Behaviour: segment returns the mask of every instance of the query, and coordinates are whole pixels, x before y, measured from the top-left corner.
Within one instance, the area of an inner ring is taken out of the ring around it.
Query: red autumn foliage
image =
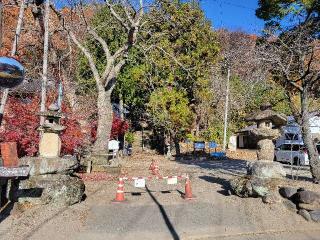
[[[6,107],[6,111],[4,115],[4,125],[5,129],[1,135],[1,141],[13,141],[17,142],[19,156],[25,156],[23,155],[33,156],[37,153],[38,149],[38,145],[39,141],[37,128],[40,117],[36,116],[39,104],[39,98],[37,97],[24,99],[24,100],[14,97],[10,97],[7,103]]]
[[[17,142],[19,156],[34,156],[38,153],[39,137],[39,132],[36,130],[39,125],[39,117],[37,114],[39,110],[39,104],[40,100],[38,96],[34,96],[32,97],[28,97],[23,99],[18,97],[10,97],[6,107],[6,111],[4,117],[4,125],[5,129],[0,133],[0,141],[13,141]],[[67,115],[67,118],[62,120],[62,125],[66,126],[66,130],[61,134],[62,146],[61,154],[73,154],[75,149],[81,146],[83,138],[80,127],[76,120],[70,112],[66,111]],[[68,110],[68,108],[63,105],[63,111]]]
[[[25,98],[17,97],[9,97],[6,107],[6,111],[4,117],[4,129],[0,130],[0,141],[13,141],[17,142],[19,156],[34,156],[38,153],[39,137],[39,133],[37,129],[39,125],[39,117],[37,114],[39,110],[40,100],[38,96],[30,96]],[[70,154],[74,154],[74,151],[83,145],[84,136],[74,114],[72,114],[71,110],[68,106],[64,105],[62,107],[62,112],[66,114],[66,119],[62,119],[61,124],[66,127],[61,136],[62,143],[62,147],[61,151],[62,155]],[[125,133],[129,127],[127,122],[122,120],[118,117],[114,116],[112,129],[111,138],[115,139]],[[96,120],[91,123],[92,129],[92,135],[94,141],[96,132]],[[48,103],[55,99],[55,94],[48,94]]]

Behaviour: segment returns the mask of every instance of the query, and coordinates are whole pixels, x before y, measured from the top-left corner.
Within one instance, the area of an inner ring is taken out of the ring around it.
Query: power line
[[[242,5],[233,3],[228,1],[220,0],[214,0],[212,1],[216,2],[220,4],[223,4],[232,6],[244,9],[253,10],[255,11],[257,9],[252,8]]]

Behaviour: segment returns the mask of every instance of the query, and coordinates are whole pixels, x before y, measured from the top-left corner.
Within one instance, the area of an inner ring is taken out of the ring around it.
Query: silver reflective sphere
[[[23,66],[20,62],[13,58],[9,57],[0,57],[0,87],[9,88],[11,88],[15,87],[21,83],[22,83],[23,79],[24,79],[25,71]]]

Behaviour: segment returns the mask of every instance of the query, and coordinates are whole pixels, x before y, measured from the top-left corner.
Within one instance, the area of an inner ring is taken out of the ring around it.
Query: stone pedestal
[[[286,173],[284,169],[281,164],[277,162],[273,162],[262,160],[254,162],[248,166],[247,170],[247,174],[254,177],[261,178],[280,179],[286,176]]]
[[[76,177],[70,176],[80,164],[74,156],[60,158],[60,157],[49,158],[39,157],[25,157],[19,160],[22,164],[30,165],[30,176],[28,179],[20,181],[18,195],[19,202],[29,202],[33,204],[47,204],[51,203],[63,205],[71,205],[81,201],[84,191],[84,184],[82,180]]]
[[[91,157],[87,160],[92,161],[92,171],[95,172],[106,172],[112,175],[114,175],[116,176],[120,174],[121,170],[121,164],[117,162],[120,159],[116,159],[109,164],[109,156],[106,154],[104,154],[100,153],[102,154],[91,155]]]
[[[38,175],[32,176],[28,179],[20,181],[19,185],[18,198],[18,202],[28,202],[34,204],[56,204],[64,206],[72,205],[81,201],[85,190],[85,186],[82,180],[78,178],[67,175],[55,174],[50,174],[46,175]]]
[[[108,165],[108,155],[105,153],[101,153],[97,154],[93,154],[91,155],[89,160],[93,162],[91,163],[95,166],[101,165],[103,166]]]
[[[45,132],[44,132],[40,140],[39,147],[39,153],[41,157],[45,157],[50,158],[59,157],[61,149],[61,141],[59,136],[57,133]]]
[[[257,159],[260,160],[269,161],[273,161],[274,157],[274,147],[275,147],[271,139],[265,139],[263,140],[258,141],[257,146]]]
[[[32,176],[40,175],[53,174],[68,174],[73,173],[75,169],[79,167],[79,163],[76,157],[69,156],[71,157],[61,157],[63,158],[57,157],[53,158],[35,157],[25,157],[20,159],[20,163],[23,165],[27,165],[31,168],[30,169],[29,175]]]

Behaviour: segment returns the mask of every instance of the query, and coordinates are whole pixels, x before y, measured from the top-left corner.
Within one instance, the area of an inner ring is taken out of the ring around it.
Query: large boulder
[[[247,171],[248,171],[248,175],[250,175],[254,177],[266,179],[280,179],[286,176],[286,173],[284,169],[280,163],[267,161],[255,161],[255,162],[249,165]]]
[[[51,203],[65,206],[72,205],[81,201],[85,190],[85,186],[82,180],[78,178],[67,175],[54,174],[52,175],[43,175],[33,176],[28,179],[20,181],[19,185],[18,196],[17,195],[19,202],[30,202],[34,204],[51,204]]]
[[[275,192],[278,187],[279,183],[278,183],[277,179],[265,179],[247,176],[243,177],[238,177],[231,180],[230,183],[231,188],[234,194],[240,197],[263,197],[269,194],[271,194]]]
[[[239,177],[232,179],[230,182],[230,186],[234,194],[240,197],[249,197],[254,196],[251,182],[249,177]]]
[[[307,204],[320,203],[320,194],[316,193],[317,192],[310,191],[304,190],[306,191],[299,191],[295,194],[292,196],[292,200],[296,203],[302,203]]]
[[[34,157],[26,157],[22,158],[19,160],[21,165],[29,165],[30,167],[30,171],[29,175],[32,176],[40,175],[53,174],[66,174],[73,173],[75,169],[79,167],[79,163],[76,157],[70,156],[71,157],[66,156],[61,158],[59,157],[54,158]]]
[[[292,187],[281,187],[279,190],[280,195],[283,197],[288,199],[292,197],[296,192],[297,194],[297,189]]]

